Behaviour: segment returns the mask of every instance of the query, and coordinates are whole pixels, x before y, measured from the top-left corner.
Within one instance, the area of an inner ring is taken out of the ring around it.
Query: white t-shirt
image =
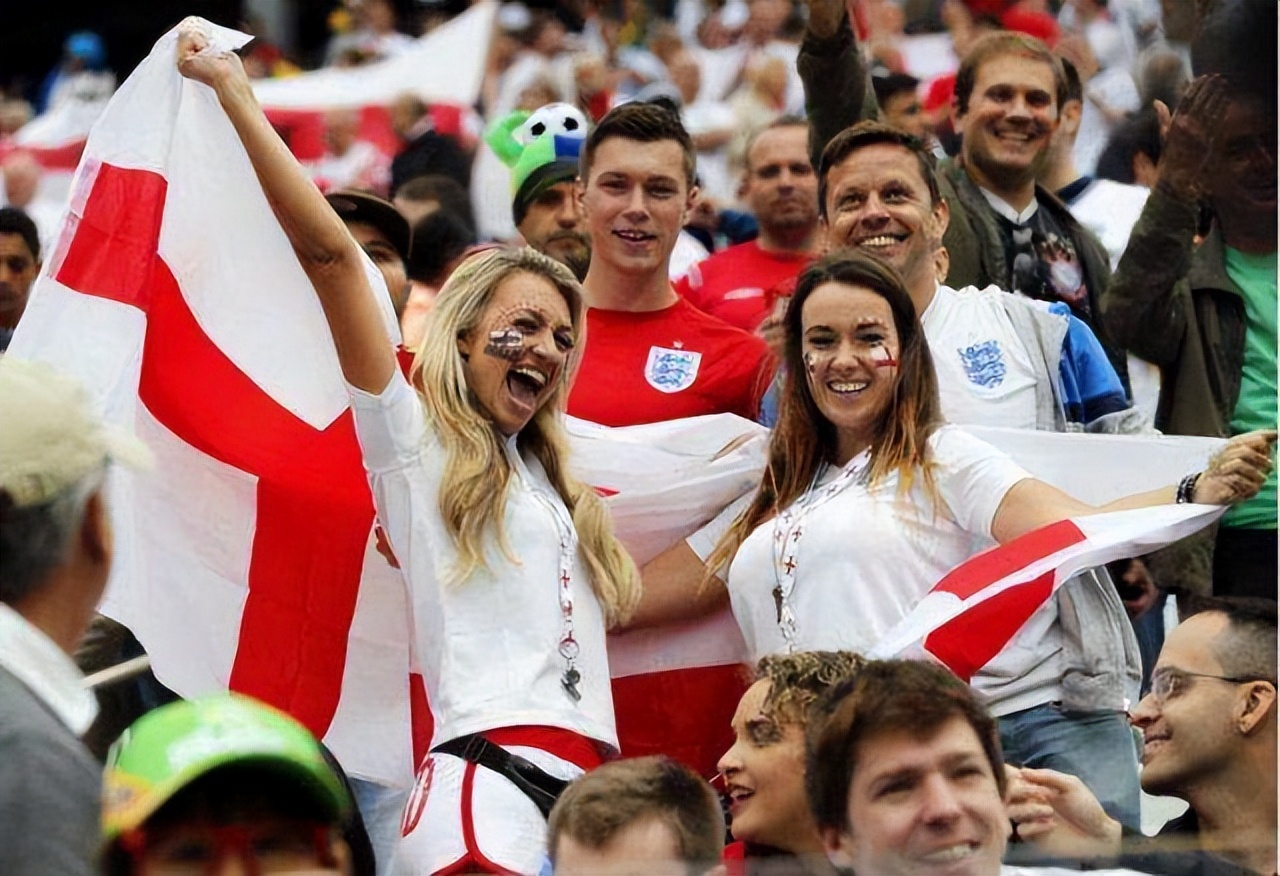
[[[993,285],[981,290],[969,286],[957,291],[941,284],[921,320],[935,366],[943,413],[948,422],[960,425],[977,425],[1034,430],[1037,426],[1035,393],[1036,379],[1029,352],[997,296],[1009,295]],[[995,714],[1002,715],[1061,699],[1061,636],[1056,601],[1050,599],[1033,615],[1007,646],[972,679],[973,686],[988,696],[988,705]]]
[[[1009,295],[993,285],[981,290],[971,286],[958,291],[940,284],[932,301],[920,317],[934,363],[943,413],[948,422],[964,425],[978,425],[1027,429],[1037,428],[1036,374],[1025,345],[997,296]]]
[[[438,497],[447,455],[427,426],[420,400],[399,372],[378,397],[349,387],[357,430],[379,517],[409,585],[416,642],[435,722],[434,745],[462,735],[500,727],[538,725],[567,729],[617,748],[603,614],[578,551],[570,568],[574,634],[579,645],[580,701],[575,702],[560,685],[565,663],[557,651],[562,632],[562,615],[558,593],[560,537],[553,508],[568,514],[537,460],[517,453],[514,437],[504,445],[511,467],[504,521],[506,539],[519,564],[506,558],[491,535],[486,544],[487,568],[478,568],[461,584],[447,580],[458,554],[439,513]]]
[[[796,645],[802,649],[850,649],[864,653],[907,614],[947,572],[978,551],[994,544],[990,525],[1008,489],[1030,475],[997,449],[955,427],[945,426],[929,440],[940,504],[935,511],[918,475],[905,498],[897,498],[898,476],[892,475],[870,490],[856,479],[829,500],[813,508],[800,522],[804,532],[796,548],[795,584],[789,601],[796,618]],[[775,521],[766,521],[746,538],[729,568],[728,585],[733,613],[744,635],[751,659],[786,650],[773,591],[782,576],[774,557]],[[841,470],[829,466],[815,488],[834,481]]]

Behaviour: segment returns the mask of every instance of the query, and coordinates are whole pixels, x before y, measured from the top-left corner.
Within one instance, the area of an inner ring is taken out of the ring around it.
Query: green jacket
[[[810,129],[810,155],[814,169],[819,169],[822,150],[836,134],[859,121],[878,118],[878,108],[865,63],[847,20],[834,37],[821,40],[806,35],[796,62],[804,86]],[[996,286],[1007,291],[1012,288],[1012,273],[995,213],[958,161],[948,160],[940,166],[938,175],[939,191],[950,207],[950,222],[942,240],[951,260],[946,282],[952,288]],[[1099,308],[1100,298],[1110,279],[1109,259],[1103,245],[1070,214],[1069,208],[1047,189],[1037,186],[1036,199],[1070,235],[1083,269],[1092,317],[1088,322],[1128,392],[1127,365],[1123,347],[1112,342],[1103,327]]]
[[[1198,248],[1193,246],[1199,212],[1197,204],[1183,202],[1156,187],[1132,231],[1127,248],[1102,299],[1102,314],[1110,334],[1123,346],[1161,369],[1161,388],[1155,426],[1167,434],[1226,437],[1240,391],[1245,349],[1246,319],[1243,294],[1226,273],[1223,240],[1215,227]]]
[[[1243,294],[1226,273],[1223,240],[1215,228],[1197,248],[1193,245],[1199,216],[1198,204],[1181,201],[1157,187],[1153,190],[1129,240],[1128,246],[1102,299],[1102,316],[1111,334],[1124,347],[1161,368],[1161,386],[1155,424],[1163,433],[1226,437],[1240,390],[1247,328]],[[1210,593],[1212,586],[1212,558],[1216,527],[1212,527],[1147,557],[1149,569],[1163,588],[1188,593]]]

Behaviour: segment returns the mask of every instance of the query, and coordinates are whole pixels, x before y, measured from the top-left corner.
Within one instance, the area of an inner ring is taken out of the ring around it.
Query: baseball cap
[[[195,780],[226,766],[249,766],[293,781],[298,793],[316,806],[336,824],[350,808],[350,798],[341,780],[325,761],[320,746],[311,733],[292,717],[245,695],[225,693],[196,699],[176,701],[145,714],[123,733],[109,752],[103,778],[103,832],[107,843],[144,823],[169,800]]]
[[[337,190],[326,195],[327,201],[344,222],[364,222],[377,229],[385,236],[402,260],[407,261],[411,242],[411,228],[407,219],[402,216],[390,202],[369,193],[351,190]]]
[[[88,394],[78,382],[41,362],[25,360],[11,354],[0,357],[0,467],[0,489],[18,509],[47,503],[77,485],[87,476],[112,460],[137,468],[148,468],[152,457],[144,444],[127,432],[106,424],[93,409]]]

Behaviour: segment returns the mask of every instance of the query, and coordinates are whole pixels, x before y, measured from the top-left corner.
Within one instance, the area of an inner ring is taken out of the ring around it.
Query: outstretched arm
[[[376,394],[385,388],[395,372],[394,348],[388,340],[380,311],[365,274],[361,254],[353,238],[267,120],[254,95],[240,59],[233,53],[214,50],[197,22],[185,22],[180,30],[176,63],[181,75],[212,87],[245,148],[265,194],[302,267],[314,287],[328,322],[345,379],[356,388]]]
[[[999,543],[1005,543],[1037,528],[1069,518],[1175,503],[1177,485],[1128,496],[1099,507],[1088,505],[1044,482],[1029,478],[1018,482],[1006,493],[997,510],[992,525],[992,535]],[[1250,498],[1258,492],[1272,468],[1271,455],[1277,432],[1273,430],[1259,430],[1234,437],[1213,458],[1195,482],[1190,501],[1201,504],[1232,505]]]

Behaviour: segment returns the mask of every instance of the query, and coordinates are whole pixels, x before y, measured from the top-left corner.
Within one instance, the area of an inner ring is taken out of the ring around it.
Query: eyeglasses
[[[1157,705],[1162,705],[1168,700],[1184,693],[1189,686],[1189,679],[1199,678],[1223,681],[1233,684],[1261,681],[1269,683],[1275,686],[1276,682],[1269,678],[1258,676],[1225,676],[1191,672],[1174,668],[1162,668],[1153,672],[1149,694]]]

